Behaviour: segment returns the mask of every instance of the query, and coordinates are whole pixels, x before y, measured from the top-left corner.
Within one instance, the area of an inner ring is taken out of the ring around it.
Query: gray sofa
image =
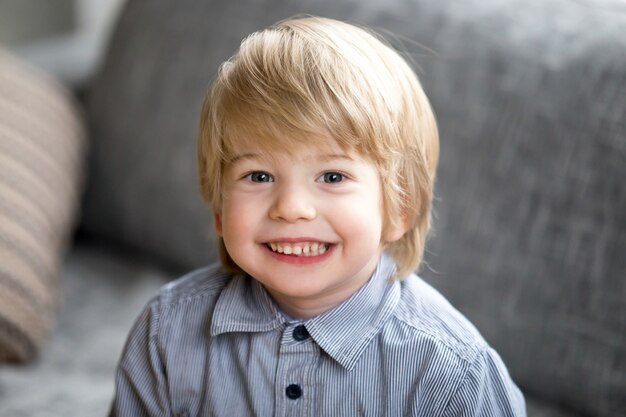
[[[195,138],[202,97],[219,64],[230,56],[245,35],[283,18],[302,13],[321,15],[371,25],[412,58],[438,117],[442,141],[434,229],[421,274],[472,320],[499,352],[528,399],[528,416],[626,416],[626,7],[622,1],[526,0],[326,0],[202,1],[130,0],[120,19],[101,70],[83,97],[90,148],[80,224],[61,271],[64,299],[58,310],[57,324],[35,363],[0,366],[0,416],[104,416],[113,392],[114,367],[133,319],[157,288],[180,273],[216,260],[210,214],[201,203],[195,176]]]

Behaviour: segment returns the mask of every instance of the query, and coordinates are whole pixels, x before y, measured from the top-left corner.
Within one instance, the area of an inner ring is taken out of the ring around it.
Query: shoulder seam
[[[414,324],[408,321],[394,313],[393,317],[400,322],[420,333],[436,341],[447,348],[452,353],[461,360],[466,363],[470,363],[476,359],[476,355],[485,348],[480,344],[472,345],[459,341],[459,343],[468,348],[468,351],[474,352],[473,358],[468,357],[471,355],[465,355],[456,347],[435,333],[427,331],[426,329],[418,327]]]

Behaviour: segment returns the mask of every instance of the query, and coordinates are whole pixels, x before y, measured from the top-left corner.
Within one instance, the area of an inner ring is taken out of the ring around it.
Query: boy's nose
[[[291,223],[301,220],[310,220],[316,217],[316,210],[311,198],[305,190],[301,188],[293,186],[285,186],[278,189],[274,202],[270,209],[269,214],[270,218],[274,220],[280,220]]]

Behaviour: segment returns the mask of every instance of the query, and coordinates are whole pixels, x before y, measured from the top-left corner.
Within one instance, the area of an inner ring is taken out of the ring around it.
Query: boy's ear
[[[221,213],[214,213],[214,225],[216,232],[218,236],[222,237],[223,234],[222,229]]]
[[[402,216],[401,221],[389,225],[383,236],[383,241],[386,243],[391,243],[395,242],[403,237],[405,233],[409,230],[409,222],[407,216]]]

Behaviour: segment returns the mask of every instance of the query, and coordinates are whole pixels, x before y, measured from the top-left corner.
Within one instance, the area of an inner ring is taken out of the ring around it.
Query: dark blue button
[[[309,336],[309,334],[304,325],[299,325],[293,329],[293,338],[297,341],[301,341],[306,340]]]
[[[293,400],[300,398],[302,394],[302,389],[299,385],[295,384],[290,384],[286,389],[286,393],[287,397]]]

